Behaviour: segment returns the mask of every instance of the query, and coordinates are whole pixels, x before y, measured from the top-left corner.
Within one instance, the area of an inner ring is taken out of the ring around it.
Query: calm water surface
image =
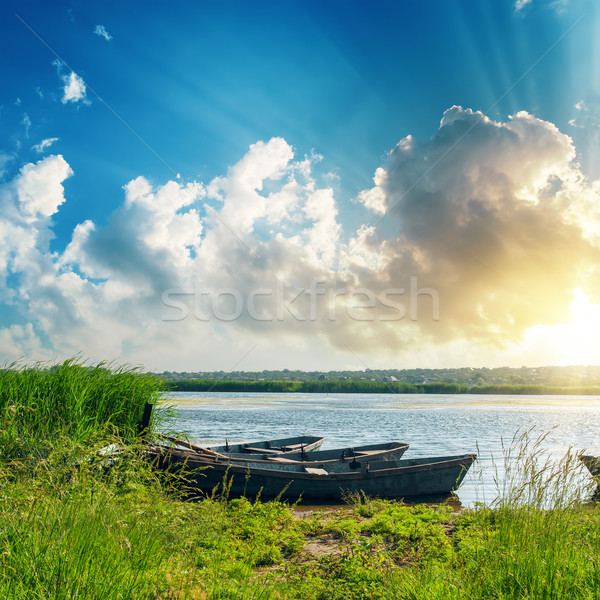
[[[515,434],[534,428],[530,438],[548,433],[543,444],[557,461],[571,448],[600,455],[600,396],[507,396],[355,394],[281,394],[205,392],[171,393],[168,399],[175,408],[177,419],[173,428],[185,433],[193,440],[205,445],[239,441],[248,441],[306,434],[326,436],[323,449],[395,440],[409,443],[410,447],[404,457],[448,455],[475,452],[480,456],[456,494],[465,507],[477,501],[491,502],[495,494],[494,474],[503,460],[502,441],[509,444]]]

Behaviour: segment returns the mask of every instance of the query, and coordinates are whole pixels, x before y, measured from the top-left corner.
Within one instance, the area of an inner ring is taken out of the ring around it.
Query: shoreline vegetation
[[[593,487],[581,484],[581,464],[571,452],[558,464],[541,461],[542,446],[527,433],[512,441],[503,458],[512,468],[500,469],[497,498],[491,505],[456,511],[451,504],[412,505],[357,496],[348,498],[346,508],[300,512],[294,504],[250,498],[228,498],[226,482],[210,496],[185,501],[185,477],[156,472],[144,457],[144,444],[138,437],[138,426],[146,402],[157,402],[165,389],[162,380],[135,370],[67,361],[61,365],[14,366],[0,372],[0,597],[7,600],[115,600],[364,600],[473,600],[481,598],[521,598],[587,600],[600,598],[600,565],[599,561],[600,507],[589,500]],[[172,426],[169,406],[159,402],[150,424],[149,435]]]
[[[578,366],[563,366],[474,368],[470,367],[454,368],[367,369],[358,370],[307,371],[286,369],[280,370],[242,371],[164,371],[156,375],[167,381],[202,380],[256,382],[266,381],[309,382],[335,381],[365,383],[374,382],[380,383],[421,384],[455,384],[468,387],[520,385],[548,386],[555,388],[573,388],[600,387],[600,365],[580,365]]]
[[[208,379],[184,379],[180,380],[165,380],[164,384],[167,391],[188,392],[242,392],[289,393],[341,393],[382,394],[450,394],[521,395],[600,395],[600,386],[553,386],[533,384],[505,384],[468,386],[462,384],[441,382],[416,384],[403,382],[330,380],[316,381],[284,381],[280,380],[258,381],[220,380]]]

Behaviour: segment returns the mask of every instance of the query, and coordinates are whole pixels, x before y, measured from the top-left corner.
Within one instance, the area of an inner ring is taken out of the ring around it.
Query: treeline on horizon
[[[382,393],[405,394],[491,394],[506,395],[510,394],[521,395],[600,395],[600,387],[590,386],[558,387],[532,384],[516,385],[512,384],[469,386],[456,383],[442,382],[415,384],[399,382],[329,380],[319,381],[241,381],[235,380],[189,379],[176,381],[164,381],[165,388],[169,391],[192,392],[259,392],[282,393]]]

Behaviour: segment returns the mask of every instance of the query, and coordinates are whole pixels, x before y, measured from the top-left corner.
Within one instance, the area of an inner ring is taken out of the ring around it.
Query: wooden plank
[[[224,459],[226,460],[229,458],[225,455],[221,454],[200,446],[193,444],[185,440],[180,440],[176,438],[159,433],[158,436],[175,444],[189,449],[194,451],[211,457]]]
[[[253,453],[276,454],[281,454],[281,450],[279,449],[272,449],[253,447],[249,446],[245,446],[243,449],[244,452]]]
[[[301,450],[307,446],[307,444],[303,443],[296,443],[298,444],[293,444],[287,445],[282,447],[281,450],[286,452],[291,451],[296,451]]]
[[[329,475],[329,472],[324,469],[320,468],[310,467],[304,467],[304,471],[310,474],[317,475]]]

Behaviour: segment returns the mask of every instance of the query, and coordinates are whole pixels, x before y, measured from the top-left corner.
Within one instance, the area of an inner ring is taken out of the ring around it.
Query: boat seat
[[[282,456],[276,455],[265,456],[265,459],[271,462],[286,463],[297,463],[298,461],[290,459],[288,459]]]
[[[243,448],[244,453],[245,452],[252,453],[275,454],[280,454],[282,450],[278,449],[272,449],[253,447],[247,446]]]
[[[282,447],[281,450],[286,452],[298,450],[302,450],[302,448],[307,446],[307,444],[303,443],[296,443],[298,444],[293,444],[287,445]]]
[[[317,475],[329,475],[328,471],[322,468],[308,467],[304,467],[304,471],[310,474]]]

